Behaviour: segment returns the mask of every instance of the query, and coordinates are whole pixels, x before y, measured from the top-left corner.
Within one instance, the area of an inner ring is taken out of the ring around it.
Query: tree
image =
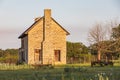
[[[114,40],[120,39],[120,24],[116,27],[112,28],[112,35],[111,35]]]
[[[0,57],[4,57],[5,56],[4,51],[5,50],[0,49]]]
[[[72,62],[75,61],[77,58],[78,60],[81,56],[81,54],[87,54],[88,52],[88,48],[83,44],[79,42],[73,43],[75,42],[67,42],[67,58],[69,59],[73,59],[71,60]]]
[[[4,50],[0,49],[0,63],[17,63],[18,59],[18,49],[8,49]]]
[[[104,24],[96,24],[91,30],[90,28],[88,39],[90,43],[90,48],[91,52],[94,52],[92,53],[97,54],[97,60],[100,61],[101,57],[101,56],[105,55],[107,56],[107,55],[116,56],[117,53],[120,53],[120,24],[118,27],[119,19],[120,18],[115,18],[115,19],[111,21]]]
[[[101,26],[103,25],[99,24],[96,24],[91,30],[90,28],[88,39],[91,44],[91,45],[96,44],[95,48],[97,52],[97,60],[100,61],[101,59],[101,53],[104,46],[104,42],[102,41],[106,40],[106,29]]]
[[[112,32],[111,36],[114,42],[112,45],[112,47],[114,47],[115,52],[119,54],[117,55],[120,55],[120,24],[116,27],[112,28]]]

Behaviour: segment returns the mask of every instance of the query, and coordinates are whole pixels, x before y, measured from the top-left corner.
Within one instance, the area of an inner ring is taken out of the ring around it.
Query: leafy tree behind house
[[[11,63],[9,64],[14,63],[14,64],[17,63],[18,59],[18,49],[8,49],[4,50],[0,49],[0,63]]]
[[[101,54],[102,52],[101,56],[101,60],[103,60],[108,61],[112,59],[113,54],[115,54],[114,51],[114,47],[109,45],[113,44],[113,41],[107,40],[106,41],[102,41],[98,44],[102,43],[103,44],[101,48]],[[89,48],[91,52],[92,55],[94,55],[94,59],[93,57],[92,61],[97,61],[98,48],[97,50],[98,43],[97,43],[90,45]]]
[[[84,56],[85,57],[86,54],[88,54],[88,49],[83,43],[77,42],[76,43],[72,42],[67,42],[67,62],[70,63],[79,63],[81,58],[82,60]]]
[[[111,46],[114,47],[115,52],[116,52],[119,58],[120,54],[120,23],[119,25],[113,28],[112,27],[112,32],[111,36],[114,42]]]

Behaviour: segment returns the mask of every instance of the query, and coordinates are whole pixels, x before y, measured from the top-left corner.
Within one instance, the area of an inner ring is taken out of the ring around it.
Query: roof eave
[[[70,35],[70,33],[65,29],[53,18],[51,19],[60,26],[66,33],[66,35]]]
[[[18,37],[19,39],[25,37],[28,33],[28,32],[36,23],[40,21],[43,17],[40,18],[40,19],[36,21],[27,29]]]

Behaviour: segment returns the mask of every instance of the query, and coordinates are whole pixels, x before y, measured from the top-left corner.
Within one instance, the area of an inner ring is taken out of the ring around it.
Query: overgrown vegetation
[[[0,49],[0,63],[7,63],[12,64],[16,64],[18,60],[18,49],[8,49],[4,50]]]
[[[11,70],[4,70],[0,71],[0,80],[119,80],[120,78],[120,71],[119,73],[120,69],[119,65],[117,68],[117,66],[115,67],[116,66],[112,67],[108,66],[109,67],[93,67],[85,66],[87,67],[81,66],[83,67],[79,66],[75,66],[76,65],[72,66],[67,66],[67,67],[65,66],[61,68],[62,67],[46,68],[33,69],[29,69],[25,70],[27,69]]]
[[[78,42],[74,43],[75,42],[67,42],[67,63],[87,63],[91,61],[91,59],[90,61],[91,55],[89,53],[89,49],[82,43]]]
[[[108,27],[108,24],[107,26],[108,28],[107,29],[104,27],[107,27],[100,24],[95,25],[90,31],[89,34],[89,40],[91,43],[90,47],[88,48],[91,50],[91,54],[96,55],[96,60],[94,61],[98,61],[98,62],[104,59],[106,62],[109,62],[110,60],[119,59],[120,53],[120,34],[119,36],[120,32],[120,25]],[[107,33],[109,29],[110,27],[110,29],[109,33]]]
[[[0,70],[19,70],[23,69],[21,70],[25,69],[29,70],[30,69],[34,69],[34,67],[30,65],[24,64],[20,65],[12,64],[1,63],[3,64],[0,64]]]

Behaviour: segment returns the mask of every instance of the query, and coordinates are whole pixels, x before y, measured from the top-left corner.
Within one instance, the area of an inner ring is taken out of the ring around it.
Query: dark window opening
[[[41,49],[36,49],[34,50],[35,56],[35,61],[41,61],[42,59],[42,53]]]
[[[59,50],[55,50],[54,53],[55,57],[55,61],[60,61],[61,57],[60,58],[61,54],[61,51]]]
[[[21,58],[24,63],[25,60],[25,55],[23,51],[21,54]]]
[[[21,43],[21,47],[24,48],[24,40],[22,39]]]

